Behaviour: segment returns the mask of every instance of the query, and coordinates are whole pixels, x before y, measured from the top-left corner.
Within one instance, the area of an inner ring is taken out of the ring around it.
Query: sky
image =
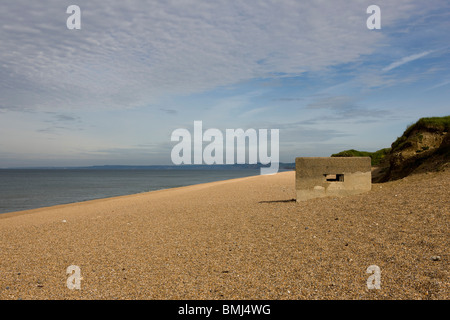
[[[171,151],[177,142],[170,141],[172,132],[182,127],[193,133],[194,121],[202,121],[203,129],[279,129],[279,161],[293,162],[299,156],[327,156],[346,149],[373,151],[387,147],[412,123],[422,117],[450,115],[450,2],[437,0],[417,1],[413,0],[377,1],[371,0],[257,1],[215,0],[145,1],[51,0],[39,1],[1,0],[0,5],[0,168],[28,166],[151,165],[171,164]],[[381,8],[381,29],[368,29],[366,22],[370,15],[366,11],[371,4]],[[68,29],[66,23],[71,14],[66,12],[69,5],[78,5],[81,13],[81,29]]]

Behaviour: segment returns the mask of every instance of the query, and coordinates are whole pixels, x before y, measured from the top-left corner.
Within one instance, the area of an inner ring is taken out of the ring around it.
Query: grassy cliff
[[[390,148],[385,148],[374,152],[360,151],[352,149],[343,151],[335,154],[332,154],[331,157],[370,157],[372,166],[379,166],[383,161],[390,151]]]
[[[403,135],[399,137],[392,143],[389,158],[389,168],[381,181],[393,180],[402,178],[414,172],[437,171],[442,170],[449,165],[450,157],[450,137],[449,133],[450,125],[450,115],[443,117],[437,117],[421,118],[415,123],[407,127]]]
[[[390,148],[381,149],[375,152],[370,152],[353,150],[348,150],[332,155],[332,157],[342,157],[369,156],[372,160],[372,166],[381,166],[372,182],[380,182],[399,179],[415,172],[434,171],[444,170],[449,165],[450,159],[450,116],[444,117],[437,117],[421,118],[415,123],[408,126],[402,135],[393,142]]]
[[[409,147],[413,145],[415,141],[423,142],[423,132],[432,133],[437,133],[448,132],[450,127],[450,115],[445,117],[435,117],[423,118],[419,119],[416,123],[409,125],[401,137],[398,137],[396,141],[392,143],[392,150],[395,152]]]

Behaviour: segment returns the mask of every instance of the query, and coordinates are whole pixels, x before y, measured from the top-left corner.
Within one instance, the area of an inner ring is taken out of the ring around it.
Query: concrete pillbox
[[[371,161],[370,157],[300,157],[296,159],[296,186],[297,202],[315,198],[331,196],[339,197],[366,192],[371,190]]]

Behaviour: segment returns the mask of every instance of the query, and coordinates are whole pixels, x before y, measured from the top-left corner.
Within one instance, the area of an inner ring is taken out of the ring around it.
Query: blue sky
[[[372,151],[388,146],[412,123],[421,117],[450,115],[450,3],[446,1],[350,1],[346,0],[310,1],[80,1],[76,3],[61,1],[5,1],[0,2],[0,167],[29,166],[68,166],[114,164],[137,165],[171,164],[170,152],[175,143],[170,140],[171,132],[179,127],[192,130],[194,121],[203,120],[203,128],[234,129],[280,129],[280,161],[293,162],[296,156],[328,156],[332,153],[351,148]],[[381,7],[381,30],[368,30],[366,8],[373,3]],[[68,30],[66,9],[73,3],[81,8],[81,30]]]

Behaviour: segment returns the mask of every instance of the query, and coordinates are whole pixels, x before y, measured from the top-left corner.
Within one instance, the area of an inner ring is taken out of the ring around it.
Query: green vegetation
[[[417,129],[420,129],[425,128],[439,130],[448,131],[450,128],[450,116],[447,116],[443,117],[435,117],[423,118],[419,119],[416,123]]]
[[[390,152],[390,148],[385,148],[374,152],[360,151],[352,149],[343,151],[336,154],[332,154],[331,157],[370,157],[372,166],[376,166],[380,164],[381,160]]]
[[[409,141],[407,141],[413,131],[427,131],[431,132],[442,131],[448,132],[450,128],[450,116],[446,116],[444,117],[436,117],[420,118],[417,122],[412,124],[408,126],[402,136],[397,138],[395,142],[393,142],[391,146],[392,150],[402,149],[411,145]],[[421,141],[424,136],[420,133],[416,133],[416,136],[411,138]]]
[[[450,126],[450,116],[446,116],[444,117],[435,117],[421,118],[415,123],[408,126],[402,136],[397,138],[395,142],[393,142],[390,148],[381,149],[375,152],[360,151],[352,149],[343,151],[330,156],[333,157],[370,157],[371,159],[372,166],[377,166],[387,164],[386,160],[383,164],[383,159],[390,159],[396,152],[400,152],[404,149],[415,145],[415,142],[423,142],[424,132],[435,133],[440,134],[444,132],[449,132]],[[447,143],[445,146],[441,146],[436,152],[437,155],[443,155],[447,158],[450,154],[450,148]],[[421,154],[419,157],[427,156],[427,151],[431,148],[428,146],[421,146],[420,149],[416,150],[416,154]]]

